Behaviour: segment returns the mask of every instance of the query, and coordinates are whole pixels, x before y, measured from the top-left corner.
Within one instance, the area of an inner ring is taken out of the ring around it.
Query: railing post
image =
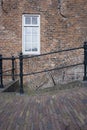
[[[14,75],[15,71],[15,67],[14,62],[15,64],[14,60],[15,62],[15,58],[16,57],[12,56],[12,78],[13,82],[15,79]]]
[[[86,81],[87,81],[87,42],[84,42],[84,75],[83,80]]]
[[[20,94],[23,94],[24,93],[23,86],[23,56],[21,52],[19,57],[20,63]]]
[[[2,68],[3,70],[2,63],[2,55],[0,55],[0,88],[3,88],[4,87],[3,82],[3,73]]]

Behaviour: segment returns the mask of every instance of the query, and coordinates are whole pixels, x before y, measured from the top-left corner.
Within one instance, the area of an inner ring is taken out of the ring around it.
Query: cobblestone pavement
[[[40,95],[30,96],[23,94],[25,95],[21,95],[16,93],[0,93],[0,130],[87,130],[87,89],[86,87],[84,88],[76,88],[68,90],[62,90],[59,92],[53,93],[51,94],[47,93]]]

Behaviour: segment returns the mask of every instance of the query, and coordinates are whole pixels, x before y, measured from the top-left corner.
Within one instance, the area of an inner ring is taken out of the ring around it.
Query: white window
[[[40,15],[33,15],[25,14],[24,13],[23,17],[22,21],[23,19],[22,30],[22,38],[23,36],[22,43],[22,48],[23,54],[40,54]]]

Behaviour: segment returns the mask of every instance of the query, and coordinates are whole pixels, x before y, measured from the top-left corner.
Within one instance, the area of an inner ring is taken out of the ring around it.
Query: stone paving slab
[[[86,87],[84,88],[76,88],[68,90],[64,90],[54,93],[51,94],[47,93],[40,95],[31,96],[25,95],[27,94],[22,95],[15,93],[0,93],[0,130],[87,130],[87,89]]]

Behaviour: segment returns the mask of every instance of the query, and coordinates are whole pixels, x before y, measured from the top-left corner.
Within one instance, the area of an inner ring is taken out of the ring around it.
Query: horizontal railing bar
[[[12,57],[5,57],[7,58],[3,57],[2,56],[2,60],[12,60]]]
[[[14,60],[17,59],[19,59],[19,57],[6,57],[2,57],[2,60],[12,60],[14,58]]]
[[[74,48],[73,48],[62,50],[50,52],[37,55],[25,56],[23,54],[23,59],[31,58],[43,56],[52,54],[59,53],[63,52],[76,50],[81,49],[83,49],[83,46],[80,47]],[[12,57],[2,57],[2,60],[12,60]],[[17,56],[15,57],[13,58],[15,59],[19,59],[19,57]]]
[[[71,65],[60,67],[55,68],[46,70],[39,71],[30,73],[24,74],[22,75],[25,76],[32,75],[41,73],[46,72],[53,71],[54,70],[58,70],[66,68],[73,67],[80,65],[83,65],[83,63],[79,63],[77,64]],[[2,76],[13,76],[10,74],[5,74]],[[14,74],[14,76],[20,76],[20,74]],[[0,75],[1,77],[1,73]]]
[[[5,73],[13,70],[13,69],[9,69],[4,71],[1,73]],[[15,70],[16,69],[14,69],[14,70]]]
[[[3,76],[12,76],[12,74],[3,74]],[[14,74],[14,76],[20,76],[20,74]],[[1,77],[1,73],[0,75]]]
[[[76,50],[81,49],[83,49],[83,46],[75,48],[73,48],[62,50],[56,51],[45,53],[38,55],[27,56],[23,56],[23,59],[31,58],[43,56],[52,54],[59,53],[63,52]]]
[[[32,75],[45,72],[53,71],[54,70],[58,70],[66,68],[73,67],[80,65],[84,64],[83,63],[79,63],[77,64],[71,65],[60,67],[55,68],[51,69],[50,69],[39,71],[26,74],[23,74],[23,76]]]

